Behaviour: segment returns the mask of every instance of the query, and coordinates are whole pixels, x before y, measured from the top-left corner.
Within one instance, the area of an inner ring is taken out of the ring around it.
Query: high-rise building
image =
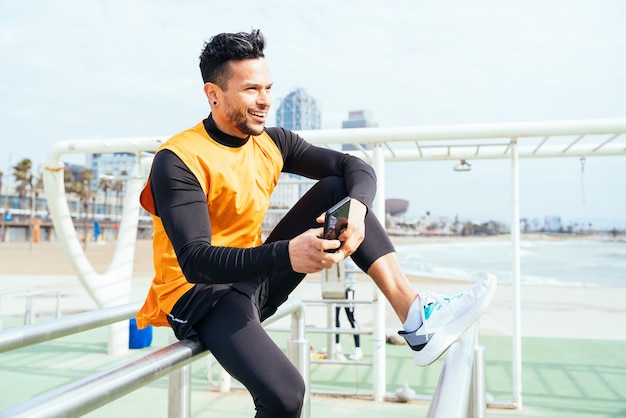
[[[317,105],[317,101],[302,88],[291,91],[278,107],[276,118],[276,125],[289,130],[309,130],[321,128],[321,114]],[[263,222],[263,228],[265,232],[270,231],[282,218],[287,210],[293,206],[312,186],[312,182],[299,176],[283,172],[280,176],[280,181],[270,199],[270,208]]]
[[[374,122],[372,118],[371,112],[367,110],[358,110],[356,111],[350,111],[348,116],[348,120],[344,120],[342,123],[342,129],[355,128],[361,128],[378,127],[378,123]]]
[[[299,88],[290,93],[283,99],[278,108],[276,118],[276,125],[290,130],[300,130],[321,129],[321,114],[316,101],[313,97],[306,93],[305,89]]]
[[[359,128],[363,128],[378,127],[378,123],[372,120],[371,111],[365,110],[357,110],[355,111],[350,111],[348,116],[348,120],[342,121],[342,129]],[[342,144],[342,150],[347,151],[355,150],[357,148],[351,144]],[[371,149],[373,145],[369,144],[361,144],[361,147],[365,149]]]
[[[117,152],[115,153],[100,153],[92,154],[87,156],[87,165],[92,171],[92,190],[98,190],[100,180],[105,176],[113,178],[123,177],[132,173],[132,171],[137,161],[137,154],[126,152]]]

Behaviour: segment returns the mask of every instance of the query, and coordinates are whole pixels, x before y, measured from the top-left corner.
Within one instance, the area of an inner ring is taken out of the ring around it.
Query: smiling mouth
[[[266,113],[264,112],[258,112],[250,111],[249,114],[254,117],[258,119],[260,119],[264,121],[266,117]]]

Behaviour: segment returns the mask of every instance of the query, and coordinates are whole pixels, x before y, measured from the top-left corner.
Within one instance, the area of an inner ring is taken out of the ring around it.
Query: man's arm
[[[284,162],[283,171],[292,173],[315,179],[331,176],[339,176],[344,178],[347,192],[350,197],[364,203],[367,207],[371,207],[376,191],[376,177],[375,172],[371,166],[359,158],[333,150],[312,145],[293,132],[280,128],[266,128],[267,132],[279,148],[283,156]]]
[[[312,145],[296,134],[282,128],[267,128],[267,132],[280,149],[284,159],[284,166],[283,171],[294,173],[315,179],[331,176],[339,176],[344,178],[347,193],[352,198],[347,230],[339,237],[343,244],[339,252],[343,254],[344,258],[352,254],[362,242],[365,236],[365,217],[372,204],[376,191],[376,177],[375,172],[371,166],[359,158],[333,150]],[[318,223],[323,223],[323,215],[317,219]]]
[[[211,246],[211,226],[205,194],[197,179],[179,157],[169,150],[162,150],[155,155],[150,176],[151,191],[155,202],[156,215],[161,218],[166,232],[174,248],[180,265],[187,280],[192,283],[229,283],[246,280],[266,273],[291,269],[288,250],[289,241],[280,241],[254,248],[240,248]]]

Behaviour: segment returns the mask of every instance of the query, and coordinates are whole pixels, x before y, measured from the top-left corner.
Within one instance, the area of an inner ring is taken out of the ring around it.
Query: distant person
[[[102,231],[100,225],[98,221],[94,221],[93,226],[93,233],[94,241],[98,241],[101,235]]]
[[[300,417],[305,387],[301,375],[261,326],[261,322],[272,315],[307,274],[321,271],[351,256],[358,267],[369,275],[387,298],[403,324],[402,334],[410,344],[416,364],[425,365],[436,360],[464,330],[477,320],[488,304],[496,285],[494,278],[486,278],[456,297],[444,298],[427,293],[418,295],[401,269],[395,250],[383,227],[370,209],[375,195],[376,181],[374,170],[359,158],[326,148],[313,146],[293,132],[280,128],[264,128],[271,103],[272,78],[264,56],[265,39],[259,30],[248,33],[223,33],[215,36],[205,45],[200,57],[200,68],[211,111],[208,117],[191,128],[173,136],[156,151],[147,184],[141,194],[141,204],[152,216],[154,227],[153,248],[155,275],[144,304],[136,316],[139,329],[151,325],[171,326],[177,338],[198,338],[226,370],[250,391],[259,417]],[[261,238],[262,222],[281,171],[319,180],[288,212],[263,243]],[[352,197],[347,229],[335,240],[321,240],[323,212],[346,196]]]
[[[349,257],[344,260],[345,272],[345,295],[347,303],[343,308],[352,329],[356,330],[360,329],[355,317],[355,303],[348,303],[355,300],[356,288],[356,275],[354,271],[356,266]],[[360,360],[363,356],[360,341],[360,334],[353,334],[354,344],[354,352],[348,355],[349,360]],[[338,360],[345,360],[345,358],[340,341],[340,334],[335,334],[335,355]],[[335,326],[340,329],[340,320],[341,306],[337,306],[335,309]]]

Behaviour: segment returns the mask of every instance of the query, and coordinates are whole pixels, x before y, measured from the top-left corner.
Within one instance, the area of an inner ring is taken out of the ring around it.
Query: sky
[[[380,127],[618,118],[626,117],[626,2],[621,0],[435,1],[401,0],[384,2],[367,0],[271,1],[77,0],[0,0],[0,171],[6,173],[22,158],[30,158],[37,168],[44,162],[54,143],[63,140],[172,135],[197,123],[209,113],[198,68],[198,57],[204,43],[217,33],[261,29],[267,39],[266,56],[272,72],[274,108],[292,89],[303,88],[319,101],[323,129],[339,129],[351,110],[367,109]],[[583,167],[577,158],[522,160],[520,164],[521,217],[561,216],[564,222],[612,223],[626,228],[626,156],[587,158]],[[386,164],[385,196],[410,200],[407,221],[425,214],[471,220],[509,221],[511,209],[509,161],[476,161],[471,172],[453,172],[454,161]],[[268,125],[276,123],[272,111]]]

